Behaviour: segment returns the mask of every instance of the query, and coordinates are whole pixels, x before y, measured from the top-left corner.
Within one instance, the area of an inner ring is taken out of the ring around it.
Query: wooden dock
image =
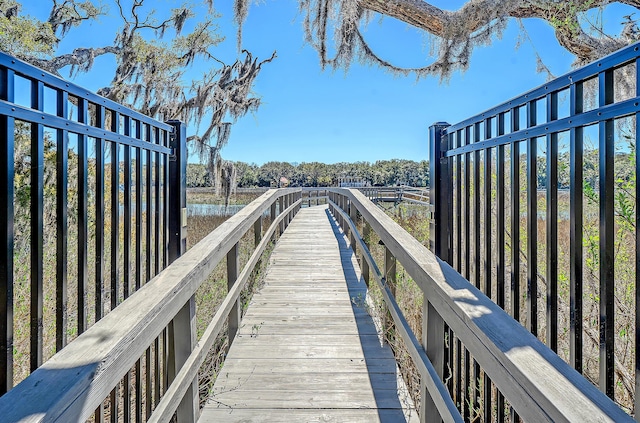
[[[271,256],[264,287],[254,296],[216,382],[211,397],[200,418],[200,422],[290,422],[294,421],[343,422],[394,422],[417,421],[417,416],[397,371],[396,362],[388,345],[381,343],[374,323],[365,308],[366,289],[354,254],[325,206],[300,210],[278,242]]]

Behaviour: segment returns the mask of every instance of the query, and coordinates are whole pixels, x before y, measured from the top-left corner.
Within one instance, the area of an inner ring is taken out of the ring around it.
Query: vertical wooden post
[[[281,214],[283,212],[284,208],[284,200],[283,196],[280,196],[278,200],[279,208],[279,213],[277,214]],[[285,223],[284,218],[280,223],[280,236],[284,231],[285,227]]]
[[[285,212],[283,211],[289,208],[290,202],[289,194],[285,194],[283,197],[283,207],[282,212]],[[286,213],[286,214],[283,220],[284,224],[284,227],[283,232],[288,227],[289,221],[289,213]]]
[[[254,224],[254,244],[256,248],[262,240],[262,228],[263,216],[261,215],[256,221]]]
[[[344,195],[340,194],[339,195],[339,203],[338,203],[341,210],[345,211],[345,199]],[[344,219],[341,214],[340,216],[339,214],[340,224],[344,234],[346,234],[346,231]]]
[[[168,371],[169,383],[171,383],[180,369],[187,360],[197,341],[196,334],[195,299],[192,297],[173,319],[169,326],[169,356]],[[195,378],[186,393],[176,411],[177,421],[181,423],[184,422],[196,422],[199,413],[198,384],[198,380]]]
[[[370,278],[370,271],[368,263],[364,257],[364,251],[363,256],[361,261],[362,265],[362,275],[368,289]],[[370,236],[371,228],[368,222],[364,220],[363,229],[363,239],[366,246],[370,251]]]
[[[444,322],[440,315],[436,311],[428,300],[426,293],[423,296],[423,307],[422,311],[423,315],[422,330],[422,344],[440,379],[443,380],[445,361]],[[421,422],[438,423],[442,421],[431,396],[427,391],[424,381],[421,381],[421,400],[420,418]]]
[[[168,252],[170,264],[186,251],[186,169],[187,161],[186,138],[186,125],[178,121],[169,121],[168,123],[173,126],[174,130],[170,138],[170,145],[174,153],[169,163],[169,200],[168,205],[169,227]],[[168,374],[169,384],[173,381],[180,369],[188,358],[196,343],[195,297],[192,296],[169,324],[169,353]],[[198,383],[196,377],[181,402],[176,412],[178,422],[194,422],[197,418],[199,406],[198,401]]]
[[[287,207],[288,207],[292,206],[295,201],[294,199],[294,195],[292,192],[290,195],[289,193],[287,197],[288,199],[288,203]],[[287,218],[287,226],[289,225],[292,219],[294,214],[293,210],[289,212]]]
[[[396,259],[388,248],[385,245],[385,281],[391,292],[395,299],[396,293]],[[390,327],[392,320],[392,318],[387,308],[385,306],[384,320],[383,324],[383,328],[385,335],[389,340],[391,344],[395,338],[394,334],[390,333]]]
[[[271,205],[270,210],[270,215],[272,224],[275,220],[277,216],[276,212],[276,208],[277,206],[275,200]],[[275,241],[277,236],[277,231],[276,229],[273,233],[272,238],[273,241]]]
[[[351,221],[356,225],[357,225],[357,216],[358,214],[357,209],[351,200],[349,203],[349,213]],[[349,236],[351,247],[354,253],[356,253],[356,240],[354,231],[350,230],[350,238]]]
[[[230,290],[234,285],[237,279],[239,272],[239,258],[238,249],[239,245],[237,242],[229,251],[227,254],[227,275],[228,289]],[[238,298],[232,308],[229,315],[228,322],[228,349],[230,348],[238,330],[241,318],[241,311],[240,298]]]
[[[263,236],[262,231],[263,216],[261,215],[254,223],[254,246],[257,248],[261,241]],[[262,264],[261,260],[257,260],[259,261],[256,264],[255,269],[260,269]]]

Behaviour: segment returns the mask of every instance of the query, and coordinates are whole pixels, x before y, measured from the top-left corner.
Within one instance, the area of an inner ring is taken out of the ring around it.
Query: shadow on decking
[[[340,249],[342,267],[347,283],[353,311],[373,393],[378,410],[379,422],[395,422],[411,420],[414,408],[408,393],[404,395],[402,403],[399,396],[401,389],[406,392],[406,388],[398,386],[398,381],[401,380],[394,355],[389,345],[385,342],[381,342],[373,319],[366,309],[367,286],[356,270],[352,261],[354,253],[347,242],[343,233],[327,208],[327,215]]]

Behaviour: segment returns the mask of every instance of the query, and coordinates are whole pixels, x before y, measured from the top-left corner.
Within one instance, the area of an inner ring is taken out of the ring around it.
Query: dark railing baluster
[[[613,118],[599,123],[600,197],[600,244],[599,253],[600,259],[599,266],[600,287],[599,291],[600,299],[600,333],[599,382],[601,390],[607,394],[610,398],[614,399],[614,305],[615,301],[614,278],[614,245],[615,233],[614,200],[615,189],[614,180],[614,134],[615,130]],[[601,107],[614,102],[614,81],[613,68],[599,74],[599,102]]]
[[[30,262],[31,268],[30,301],[30,371],[34,371],[42,364],[43,354],[43,304],[44,300],[43,283],[44,274],[43,265],[43,219],[44,197],[44,145],[42,141],[44,137],[43,125],[39,123],[31,123],[31,130],[31,223],[31,258]],[[44,110],[44,84],[39,81],[31,81],[31,107],[36,110]]]
[[[511,144],[511,164],[510,173],[511,195],[511,280],[511,314],[514,319],[520,321],[520,220],[520,142],[516,141]],[[511,110],[511,122],[512,132],[519,130],[519,108],[515,108]]]
[[[153,390],[152,367],[152,349],[150,345],[146,350],[145,357],[145,365],[144,369],[145,381],[145,407],[146,415],[145,420],[148,420],[151,415],[152,411],[153,403]]]
[[[104,187],[105,183],[104,176],[104,154],[105,144],[103,138],[97,138],[95,143],[96,149],[96,186],[95,197],[96,217],[95,240],[96,244],[95,253],[95,322],[99,321],[103,317],[104,303],[104,286],[103,282],[104,272],[104,216],[105,212],[104,201]],[[101,128],[104,126],[104,108],[100,105],[96,105],[95,109],[96,115],[96,125]]]
[[[505,217],[505,146],[501,145],[497,147],[496,158],[496,257],[497,261],[496,266],[496,302],[501,308],[505,309]],[[498,117],[497,128],[498,136],[504,135],[505,131],[505,117],[503,112]]]
[[[474,283],[477,288],[481,289],[481,264],[482,260],[481,251],[481,241],[482,237],[481,230],[482,226],[481,207],[481,181],[480,174],[481,154],[480,150],[475,150],[473,157],[473,207],[473,223],[474,245],[473,257]],[[474,143],[480,142],[480,123],[475,123],[474,134]]]
[[[154,154],[154,189],[155,193],[154,218],[154,244],[153,242],[154,250],[154,275],[157,275],[160,271],[161,258],[160,253],[162,251],[160,247],[161,235],[160,217],[161,213],[160,206],[160,186],[161,182],[160,155],[157,151]]]
[[[159,336],[154,339],[154,378],[153,376],[154,384],[154,404],[157,405],[160,399],[161,393],[161,378],[160,367],[161,363],[160,344],[160,340]]]
[[[584,131],[582,126],[571,128],[570,135],[570,311],[570,337],[569,341],[570,355],[570,364],[581,374],[583,370],[583,297],[583,168],[583,153]],[[573,116],[583,112],[583,83],[571,84],[570,93],[570,115]]]
[[[119,226],[120,206],[119,198],[120,186],[119,170],[120,156],[120,147],[118,143],[110,142],[111,158],[111,202],[110,200],[111,208],[111,256],[110,267],[111,285],[110,304],[111,310],[115,309],[119,302],[119,294],[120,272],[118,262],[119,258],[120,244],[119,236],[120,234]],[[113,111],[112,118],[112,130],[118,130],[119,114]]]
[[[471,255],[471,237],[470,233],[471,225],[471,191],[470,187],[471,179],[471,153],[466,153],[464,161],[464,201],[464,210],[466,210],[464,222],[464,242],[465,246],[464,257],[464,277],[468,280],[470,279]],[[470,128],[466,127],[466,139],[468,144],[470,138]]]
[[[492,192],[491,188],[492,174],[492,152],[490,148],[484,151],[484,202],[483,224],[484,256],[484,268],[482,273],[484,274],[484,285],[483,289],[486,296],[492,299],[492,277],[493,269],[492,256],[493,252],[492,245]]]
[[[496,279],[496,304],[505,310],[505,203],[505,145],[498,145],[496,155],[496,251],[497,257],[496,270],[497,274]],[[504,422],[504,396],[496,387],[496,417],[498,423]],[[498,115],[497,130],[498,137],[505,134],[505,116],[503,112]]]
[[[120,159],[120,148],[119,144],[115,142],[110,142],[111,164],[111,190],[110,194],[111,215],[110,232],[111,236],[110,247],[110,310],[114,310],[119,303],[119,295],[120,273],[118,261],[120,248],[119,236],[120,232],[119,225],[119,214],[120,203],[119,199],[120,185],[119,171]],[[120,391],[117,384],[111,392],[110,403],[110,419],[112,423],[118,422]],[[111,131],[117,133],[119,132],[120,113],[112,110],[111,117]]]
[[[144,183],[143,182],[144,197],[142,205],[144,218],[144,229],[143,227],[145,243],[143,255],[144,263],[144,273],[142,283],[144,285],[151,279],[152,271],[152,247],[151,243],[152,229],[152,213],[153,207],[152,196],[152,156],[150,150],[144,150],[143,157],[143,169],[142,171]],[[151,344],[146,351],[145,360],[145,378],[146,400],[146,415],[148,419],[152,412],[153,408],[153,356]],[[151,142],[152,135],[150,125],[144,123],[142,130],[142,138],[147,142]]]
[[[547,345],[556,353],[558,349],[558,246],[557,240],[558,234],[558,133],[551,133],[546,135],[547,149],[546,164],[547,168],[546,177],[546,204],[547,208],[546,215],[546,241],[547,246],[546,259],[547,274],[546,307],[546,335]],[[558,93],[552,93],[547,96],[547,123],[558,119]]]
[[[484,267],[483,271],[484,287],[484,292],[487,297],[492,298],[493,269],[492,254],[493,254],[492,241],[493,236],[492,231],[492,153],[493,149],[484,149],[484,210],[483,217],[484,222],[483,226],[484,238]],[[483,371],[483,391],[482,396],[483,412],[485,421],[492,421],[492,410],[493,406],[492,397],[492,384],[489,375]],[[485,119],[485,139],[489,140],[492,136],[491,119]]]
[[[635,343],[634,366],[635,372],[634,377],[635,386],[634,409],[640,411],[640,348],[637,347],[640,345],[640,313],[637,312],[640,307],[640,184],[637,183],[637,175],[640,175],[640,159],[637,152],[637,140],[640,140],[640,113],[635,113],[635,132],[636,146],[635,169],[636,176],[635,193],[635,283],[635,305],[636,309],[635,318]],[[640,97],[640,59],[635,59],[635,72],[636,97]],[[636,411],[635,416],[636,421],[640,421],[640,412]]]
[[[135,290],[138,291],[143,284],[142,277],[142,265],[143,261],[142,248],[142,233],[143,229],[142,222],[143,198],[143,155],[144,151],[140,148],[136,148],[135,177],[135,236],[136,256],[135,279]],[[140,121],[136,121],[136,138],[141,139],[142,135],[142,124]]]
[[[124,299],[129,297],[131,290],[131,243],[132,227],[131,223],[132,217],[131,203],[132,197],[131,186],[132,182],[131,149],[130,145],[124,145],[123,148],[123,239],[123,272],[122,276],[123,292]],[[127,137],[131,135],[131,122],[129,116],[124,116],[124,133]]]
[[[456,381],[455,396],[454,400],[458,406],[458,409],[462,412],[464,406],[465,398],[463,392],[463,364],[462,344],[460,339],[456,337]]]
[[[0,137],[7,141],[0,143],[0,203],[0,219],[3,223],[0,227],[1,234],[0,251],[0,396],[13,387],[13,324],[14,314],[13,305],[14,279],[13,274],[14,268],[13,264],[14,254],[13,248],[14,200],[14,143],[15,127],[14,118],[6,115],[0,115]],[[0,99],[12,102],[14,101],[14,71],[0,66]]]
[[[476,397],[470,390],[473,386],[470,380],[471,374],[470,370],[471,368],[471,360],[469,351],[463,347],[464,351],[464,387],[461,398],[463,411],[463,419],[466,421],[470,421],[472,402],[470,396]]]
[[[456,155],[456,164],[455,173],[456,171],[455,201],[456,206],[455,215],[456,225],[457,229],[455,234],[456,238],[455,242],[456,248],[456,268],[458,272],[462,272],[462,235],[462,177],[463,155]],[[461,146],[463,133],[463,129],[457,132],[457,146]]]
[[[144,207],[146,208],[145,219],[145,237],[146,241],[145,248],[145,278],[143,282],[146,284],[152,277],[152,233],[153,211],[155,205],[152,198],[152,186],[153,182],[152,177],[152,154],[150,150],[146,150],[145,153],[145,200]],[[151,131],[148,124],[146,129],[147,141],[150,141]]]
[[[143,191],[142,170],[143,148],[136,148],[135,171],[135,267],[135,291],[139,290],[142,285],[142,263],[143,259],[142,252],[142,197]],[[143,359],[139,358],[135,365],[135,381],[136,399],[135,403],[136,415],[136,422],[143,422],[143,384],[142,379]],[[135,120],[135,139],[142,139],[142,122]]]
[[[169,198],[169,156],[165,154],[162,156],[163,166],[163,187],[162,191],[163,195],[163,219],[162,242],[164,247],[163,250],[163,267],[167,267],[169,264],[169,210],[168,204]],[[169,147],[169,131],[163,131],[163,144],[165,147]]]
[[[538,142],[537,138],[528,138],[527,145],[527,213],[527,328],[536,337],[538,333],[538,318],[537,314],[538,310],[537,297],[537,263],[538,258],[537,251],[537,194],[537,146]],[[534,100],[527,103],[527,128],[535,126],[537,121],[536,110],[536,101]]]
[[[88,328],[87,311],[88,271],[89,266],[88,259],[88,249],[89,237],[88,228],[89,224],[88,209],[88,198],[89,194],[88,185],[88,177],[89,173],[88,164],[88,137],[83,134],[78,134],[78,248],[77,293],[77,314],[78,334],[82,334]],[[81,123],[88,123],[88,102],[82,98],[78,98],[78,121]]]
[[[492,245],[493,238],[492,229],[492,166],[493,149],[489,148],[484,150],[484,190],[483,194],[484,198],[484,229],[484,293],[490,298],[492,298],[493,271],[492,256],[493,252]],[[492,127],[491,123],[492,119],[485,119],[485,129],[484,140],[490,140],[495,134],[492,134]]]
[[[56,241],[56,351],[60,351],[66,344],[67,324],[67,300],[68,294],[67,290],[68,222],[68,132],[63,129],[56,129],[56,226],[57,230]],[[68,94],[63,91],[56,91],[57,115],[64,118],[68,117]]]

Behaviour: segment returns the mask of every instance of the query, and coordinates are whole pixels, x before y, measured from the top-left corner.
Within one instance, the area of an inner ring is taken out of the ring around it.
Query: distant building
[[[338,187],[349,188],[358,188],[367,187],[371,186],[370,182],[364,178],[358,177],[339,177],[337,185]]]
[[[288,187],[290,184],[290,180],[283,176],[279,178],[278,177],[277,181],[272,180],[270,183],[270,187],[273,188],[281,188]]]

